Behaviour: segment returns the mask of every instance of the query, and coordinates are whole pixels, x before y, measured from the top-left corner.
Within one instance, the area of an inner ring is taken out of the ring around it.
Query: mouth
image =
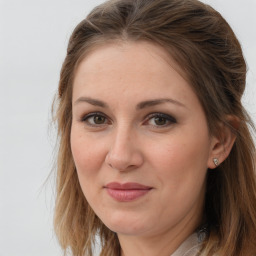
[[[127,183],[121,184],[117,182],[112,182],[103,187],[106,189],[109,195],[114,199],[120,202],[128,202],[133,201],[145,195],[151,191],[152,187],[147,186],[137,183]]]

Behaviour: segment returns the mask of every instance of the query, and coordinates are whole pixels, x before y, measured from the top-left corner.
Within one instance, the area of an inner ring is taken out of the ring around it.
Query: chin
[[[110,216],[106,216],[105,214],[103,218],[101,218],[101,219],[104,224],[111,230],[116,233],[120,234],[131,235],[137,235],[141,234],[145,232],[150,228],[144,223],[153,223],[151,222],[146,220],[144,215],[140,217],[135,213],[132,214],[117,212],[114,213],[110,214]]]

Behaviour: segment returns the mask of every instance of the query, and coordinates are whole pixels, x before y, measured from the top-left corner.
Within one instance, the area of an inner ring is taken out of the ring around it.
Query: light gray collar
[[[169,256],[194,256],[198,255],[198,251],[199,252],[201,247],[201,243],[199,241],[198,237],[198,233],[194,233],[186,239],[174,253]]]
[[[198,256],[202,246],[202,242],[208,237],[209,233],[209,227],[207,223],[198,228],[197,231],[187,238],[173,254],[169,256]]]

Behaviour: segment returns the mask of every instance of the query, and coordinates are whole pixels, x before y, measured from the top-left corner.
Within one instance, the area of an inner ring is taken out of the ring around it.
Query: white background
[[[51,115],[51,103],[57,87],[60,68],[65,55],[68,38],[76,24],[84,18],[92,8],[104,0],[96,0],[0,0],[0,256],[60,256],[61,252],[54,237],[52,222],[53,206],[54,208],[53,178],[43,185],[52,168],[55,131],[50,125]],[[246,107],[256,122],[256,105],[253,100],[256,90],[256,0],[204,0],[220,11],[231,25],[241,42],[249,68],[246,94],[243,100]]]

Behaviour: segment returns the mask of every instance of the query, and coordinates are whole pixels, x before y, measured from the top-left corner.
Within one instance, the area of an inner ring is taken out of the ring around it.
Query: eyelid
[[[81,121],[84,121],[91,117],[96,115],[100,115],[105,117],[105,115],[103,113],[99,112],[91,112],[87,114],[83,114],[81,117]]]
[[[163,128],[171,125],[178,122],[177,121],[172,115],[171,117],[171,115],[159,112],[154,112],[156,113],[152,113],[148,115],[147,114],[146,121],[147,122],[151,119],[157,117],[161,117],[166,119],[169,123],[170,124],[162,125],[155,125],[155,127],[159,128]]]
[[[108,124],[111,124],[112,121],[111,120],[108,116],[101,112],[99,111],[95,111],[97,112],[91,112],[82,116],[80,119],[80,121],[85,123],[87,125],[93,127],[101,127]],[[172,125],[175,123],[177,123],[176,119],[172,116],[171,115],[159,112],[156,112],[148,114],[144,119],[143,124],[144,125],[150,125],[146,123],[149,122],[150,119],[158,117],[164,118],[169,123],[162,125],[152,125],[150,126],[158,128],[164,128]],[[102,124],[92,124],[87,121],[90,118],[95,116],[101,116],[105,118],[106,118],[106,122]]]
[[[155,113],[151,113],[147,115],[147,119],[149,119],[153,117],[161,117],[165,118],[169,120],[173,120],[171,121],[176,122],[176,119],[172,116],[171,115],[159,112],[153,112]]]
[[[91,112],[82,116],[81,118],[81,122],[87,123],[86,124],[86,125],[94,127],[100,127],[108,123],[109,122],[102,124],[92,124],[86,121],[90,118],[96,116],[101,116],[107,119],[108,120],[110,120],[109,117],[104,114],[105,113],[100,112],[96,111],[98,112]]]

